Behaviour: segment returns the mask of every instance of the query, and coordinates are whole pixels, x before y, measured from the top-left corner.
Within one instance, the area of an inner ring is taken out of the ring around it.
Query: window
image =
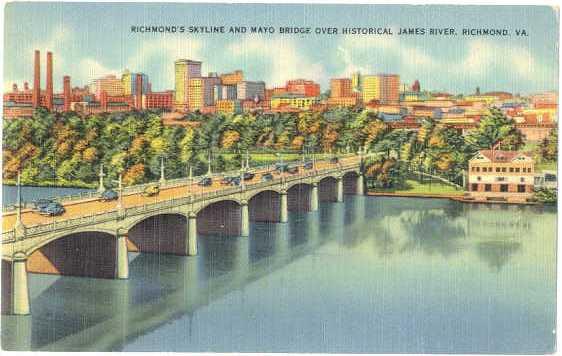
[[[486,192],[490,192],[491,190],[491,184],[485,184],[484,188],[486,189],[484,189]]]
[[[476,167],[476,171],[479,172],[480,172],[480,167]]]
[[[475,172],[476,168],[475,170],[475,167],[472,167],[471,170],[473,172]]]
[[[508,185],[506,184],[500,184],[500,192],[508,192]]]
[[[528,172],[531,173],[532,171],[532,169],[530,168],[528,168]]]
[[[496,167],[496,172],[500,172],[500,167]]]
[[[474,183],[472,183],[471,186],[471,191],[477,191],[478,189],[478,184]]]
[[[525,186],[526,185],[521,184],[517,186],[517,192],[520,193],[524,193],[526,191]]]
[[[498,177],[497,176],[496,181],[505,181],[505,177]]]
[[[520,182],[525,182],[525,178],[523,177],[521,177],[520,180]]]
[[[518,173],[520,172],[520,168],[518,166],[516,169],[515,167],[515,172]]]
[[[479,175],[477,178],[478,181],[481,181],[481,177]]]
[[[510,167],[509,170],[510,173],[513,173],[514,172],[514,168],[512,167]]]
[[[483,172],[487,172],[487,167],[483,167],[482,170]]]
[[[502,170],[500,171],[505,172],[507,171],[506,167],[502,167]]]

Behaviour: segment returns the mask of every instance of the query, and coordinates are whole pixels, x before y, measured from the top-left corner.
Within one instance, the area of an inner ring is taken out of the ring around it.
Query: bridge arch
[[[344,194],[356,194],[357,190],[358,179],[360,175],[360,173],[356,171],[352,170],[354,171],[349,171],[343,174],[342,178],[343,180],[343,190]]]
[[[333,176],[326,176],[321,179],[318,183],[318,195],[319,201],[324,202],[337,202],[337,178]]]
[[[213,234],[231,236],[239,236],[241,233],[241,222],[242,216],[241,201],[229,198],[212,202],[201,207],[195,211],[197,222],[197,233],[205,235],[208,234]]]
[[[187,255],[187,232],[188,222],[186,214],[175,212],[167,212],[163,213],[158,213],[140,217],[128,224],[125,230],[127,234],[127,247],[128,251],[155,253],[161,253],[183,255]]]
[[[289,211],[311,211],[311,205],[312,183],[306,182],[301,181],[288,186],[287,192],[288,208]]]
[[[249,219],[253,221],[264,222],[279,222],[281,217],[280,205],[281,203],[280,191],[276,189],[267,189],[257,192],[248,198]]]
[[[98,229],[90,231],[86,230],[69,233],[61,233],[43,241],[26,252],[27,258],[26,264],[28,272],[102,278],[115,278],[117,262],[117,240],[114,231]]]

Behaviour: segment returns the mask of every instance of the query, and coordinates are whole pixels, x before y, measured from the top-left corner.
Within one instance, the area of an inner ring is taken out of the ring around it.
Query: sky
[[[470,94],[479,86],[482,91],[505,91],[524,94],[547,90],[558,90],[558,11],[548,6],[352,5],[239,4],[105,3],[43,3],[21,2],[6,4],[4,27],[4,90],[9,90],[15,81],[22,88],[24,80],[32,84],[34,48],[41,51],[43,89],[44,85],[46,50],[53,51],[55,92],[62,89],[62,75],[71,75],[73,86],[87,84],[97,77],[109,74],[119,75],[126,68],[148,74],[154,90],[174,89],[174,60],[181,58],[203,61],[202,72],[226,72],[242,68],[247,80],[265,80],[268,87],[283,85],[286,80],[301,78],[311,79],[320,83],[323,91],[328,89],[330,78],[349,77],[352,72],[359,71],[363,74],[392,73],[400,74],[402,82],[410,84],[418,78],[423,89]],[[210,34],[131,33],[130,28],[135,25],[222,26],[248,26],[351,27],[390,27],[395,35],[354,35]],[[504,28],[510,30],[511,36],[400,36],[396,33],[403,27],[454,28],[459,32],[464,28]],[[515,36],[514,29],[526,29],[528,36]]]

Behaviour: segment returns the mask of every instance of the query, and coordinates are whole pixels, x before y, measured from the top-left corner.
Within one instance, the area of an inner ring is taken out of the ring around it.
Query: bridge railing
[[[100,212],[60,221],[53,220],[53,222],[34,225],[27,227],[25,237],[29,238],[42,233],[71,228],[91,225],[113,220],[125,216],[133,216],[152,211],[198,202],[204,200],[241,193],[247,190],[273,186],[282,183],[297,181],[316,176],[329,173],[338,172],[357,167],[357,163],[352,164],[340,164],[336,167],[332,167],[302,171],[298,174],[287,174],[275,176],[272,181],[260,182],[245,184],[245,187],[239,186],[205,192],[196,193],[185,197],[174,198],[147,204],[125,208],[121,212],[117,210],[107,211]],[[15,241],[15,233],[13,229],[2,233],[2,243],[7,243]]]

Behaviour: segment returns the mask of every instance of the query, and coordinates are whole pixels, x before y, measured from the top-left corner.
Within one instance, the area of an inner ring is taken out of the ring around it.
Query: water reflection
[[[125,281],[30,274],[32,317],[2,316],[2,344],[5,349],[62,350],[234,351],[367,352],[524,352],[552,350],[555,300],[555,209],[469,205],[442,200],[375,198],[346,196],[345,203],[323,203],[317,212],[291,212],[288,224],[252,223],[250,237],[199,236],[199,257],[130,253],[130,279]],[[499,294],[510,294],[492,314],[499,322],[494,325],[487,300]],[[490,346],[483,331],[485,319],[496,327],[494,337],[504,341]],[[444,329],[437,327],[453,315],[464,323]],[[540,302],[536,308],[528,304],[530,289]],[[495,280],[508,270],[510,279],[500,284]],[[444,291],[443,296],[435,295],[437,286]],[[368,337],[370,332],[385,336],[381,338]],[[522,313],[517,322],[507,321]],[[532,324],[536,332],[528,333]]]

